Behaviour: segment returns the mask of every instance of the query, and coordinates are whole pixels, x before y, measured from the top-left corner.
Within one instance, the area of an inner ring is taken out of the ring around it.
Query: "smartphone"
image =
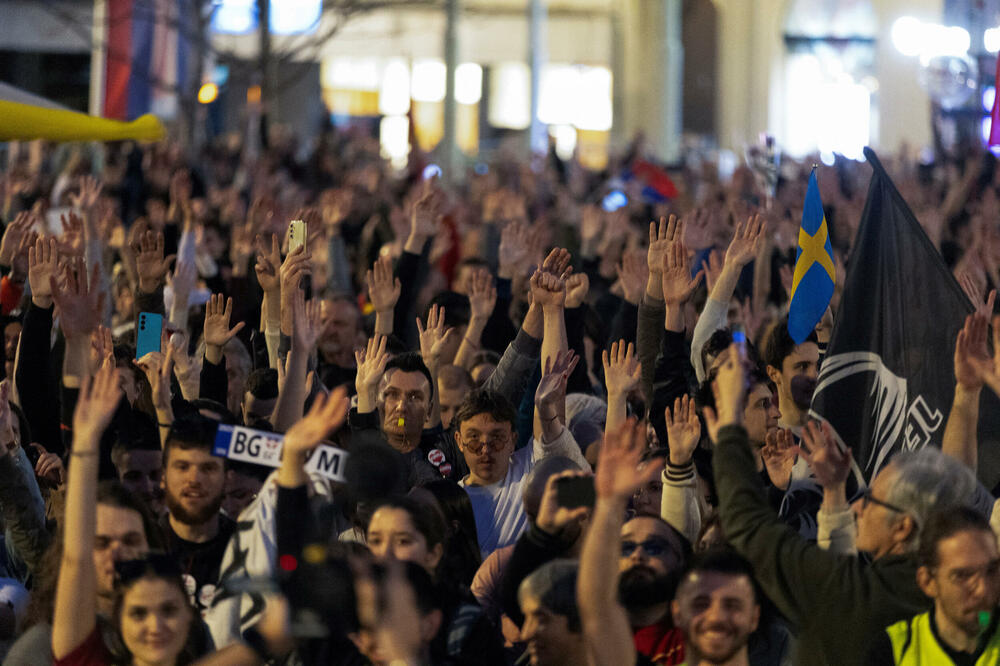
[[[307,224],[301,220],[292,220],[289,225],[289,230],[288,253],[292,252],[299,247],[306,245],[307,235]]]
[[[567,508],[588,507],[594,507],[596,497],[593,476],[569,476],[557,479],[557,500],[559,505]]]
[[[136,360],[150,352],[157,352],[161,351],[161,334],[163,321],[163,317],[159,314],[146,312],[140,312],[138,322],[138,329],[136,335]]]
[[[628,198],[621,190],[614,190],[605,196],[602,202],[602,208],[607,212],[613,212],[627,205],[628,203]]]

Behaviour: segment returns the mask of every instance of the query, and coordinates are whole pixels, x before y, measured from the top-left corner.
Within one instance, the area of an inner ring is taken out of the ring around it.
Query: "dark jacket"
[[[757,472],[745,429],[740,426],[727,426],[720,429],[713,461],[723,530],[729,542],[750,561],[764,591],[798,632],[797,664],[842,666],[862,663],[871,644],[890,624],[928,610],[931,604],[916,584],[916,559],[911,555],[891,555],[882,557],[869,564],[858,557],[831,553],[804,539],[780,521],[768,503],[764,487]]]

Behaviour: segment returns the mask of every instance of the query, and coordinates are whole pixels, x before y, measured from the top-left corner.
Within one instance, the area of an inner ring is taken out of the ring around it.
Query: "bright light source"
[[[505,62],[491,70],[488,120],[493,127],[522,130],[530,126],[530,70],[524,62]]]
[[[995,53],[1000,52],[1000,27],[995,27],[984,30],[984,46],[987,51],[991,53]]]
[[[217,99],[219,91],[218,87],[215,83],[209,82],[202,85],[199,90],[197,96],[198,101],[202,104],[209,104],[213,102]]]
[[[423,59],[414,62],[411,81],[412,98],[417,101],[424,102],[440,102],[444,100],[446,92],[446,67],[443,61],[432,59]]]
[[[577,131],[572,125],[550,125],[548,128],[550,136],[554,138],[556,143],[555,148],[557,156],[561,159],[565,161],[572,159],[577,143]]]
[[[381,119],[379,132],[381,149],[384,156],[389,159],[393,167],[402,168],[406,164],[409,151],[409,119],[404,115],[398,116],[387,116]]]
[[[572,125],[580,129],[602,131],[608,131],[612,125],[612,75],[608,68],[552,64],[544,67],[542,74],[538,117],[543,123]]]
[[[983,142],[986,143],[988,142],[990,137],[992,124],[992,120],[991,116],[985,116],[981,118],[981,134]]]
[[[835,165],[836,158],[834,153],[829,151],[824,151],[820,153],[820,159],[823,164],[828,167],[831,167]]]
[[[578,129],[604,131],[610,130],[612,126],[612,75],[610,69],[603,67],[585,67],[581,73],[577,112],[574,124]]]
[[[900,53],[907,56],[916,56],[920,54],[924,46],[924,23],[913,17],[905,16],[896,20],[891,29],[891,37],[893,44]]]
[[[224,33],[243,34],[257,29],[256,0],[219,0],[212,18],[212,29],[217,32]]]
[[[379,112],[384,115],[398,115],[407,113],[410,107],[410,72],[407,62],[401,58],[393,58],[387,62],[382,72],[381,83],[379,91]]]
[[[991,112],[995,101],[996,90],[994,86],[987,86],[983,91],[981,99],[983,110],[987,112]]]
[[[272,32],[278,34],[289,34],[310,33],[315,31],[319,24],[322,11],[322,0],[283,0],[277,1],[273,0],[270,4],[270,24]]]
[[[936,56],[961,56],[967,53],[971,45],[971,38],[967,30],[958,26],[948,26],[920,21],[914,17],[906,16],[896,20],[891,29],[891,39],[896,49],[905,56],[920,56],[924,62]]]
[[[357,91],[369,91],[373,92],[379,89],[379,78],[378,63],[374,57],[340,57],[324,61],[321,65],[321,80],[323,87],[333,89]]]
[[[473,63],[464,63],[457,66],[455,74],[456,78],[455,85],[455,98],[458,103],[469,105],[478,103],[482,96],[482,69],[480,65]]]

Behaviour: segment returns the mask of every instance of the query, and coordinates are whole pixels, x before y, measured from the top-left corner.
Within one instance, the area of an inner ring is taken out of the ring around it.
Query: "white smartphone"
[[[307,224],[302,220],[292,220],[289,225],[288,253],[292,252],[299,247],[306,245],[307,235]]]

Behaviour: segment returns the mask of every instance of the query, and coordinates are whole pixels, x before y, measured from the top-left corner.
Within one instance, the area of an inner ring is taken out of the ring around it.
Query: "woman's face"
[[[134,583],[125,593],[121,614],[121,631],[124,642],[136,663],[173,665],[185,645],[193,616],[187,600],[176,585],[159,578],[142,578]]]
[[[370,520],[367,536],[367,545],[378,562],[390,559],[413,562],[425,568],[432,574],[440,559],[442,548],[439,543],[434,549],[429,549],[426,539],[415,527],[407,511],[399,508],[384,507],[377,510]]]

